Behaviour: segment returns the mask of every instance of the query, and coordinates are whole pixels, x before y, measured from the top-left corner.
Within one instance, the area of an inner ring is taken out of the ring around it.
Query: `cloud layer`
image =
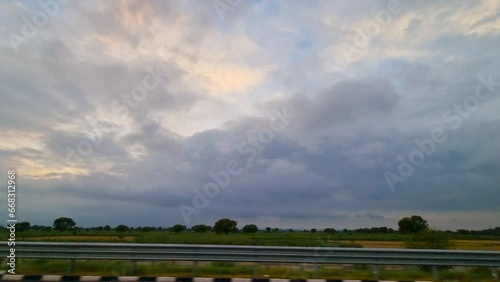
[[[0,16],[0,150],[0,180],[6,182],[8,169],[16,168],[18,176],[19,219],[49,225],[58,216],[70,216],[81,226],[128,224],[134,226],[170,226],[177,223],[187,224],[178,205],[193,207],[188,224],[212,223],[218,218],[231,217],[244,224],[290,228],[397,226],[398,218],[419,213],[438,229],[487,228],[500,225],[500,129],[500,82],[498,50],[500,43],[500,3],[494,0],[441,2],[389,1],[243,1],[224,10],[209,1],[40,1],[4,1]],[[199,209],[192,202],[213,179],[210,174],[228,170],[228,163],[236,163],[241,172],[231,175],[227,185]],[[437,128],[446,138],[427,153],[418,144],[431,139]],[[414,167],[412,173],[401,172],[402,162]],[[389,171],[398,181],[386,179]]]

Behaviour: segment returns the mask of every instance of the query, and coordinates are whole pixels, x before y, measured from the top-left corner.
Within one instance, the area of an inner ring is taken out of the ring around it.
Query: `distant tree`
[[[210,227],[206,225],[202,224],[197,224],[199,225],[195,225],[191,227],[191,231],[192,230],[197,233],[205,233],[209,231],[210,231]]]
[[[19,232],[25,231],[30,229],[31,225],[29,222],[19,222],[21,223],[16,223],[15,228],[16,226],[16,231],[21,231]]]
[[[219,220],[214,224],[213,230],[218,234],[222,233],[227,235],[228,234],[232,232],[237,232],[237,227],[236,229],[237,223],[237,222],[228,218],[224,218]]]
[[[494,235],[500,235],[500,227],[494,227],[496,228],[492,229],[491,234]]]
[[[361,233],[388,233],[388,228],[386,227],[374,227],[370,228],[365,228],[357,229],[356,232]]]
[[[316,233],[317,231],[317,229],[316,228],[312,228],[311,231],[311,233]]]
[[[34,230],[39,231],[43,230],[44,226],[36,225],[31,225],[30,228],[30,230]]]
[[[115,231],[120,232],[124,232],[129,231],[129,227],[125,225],[117,225],[119,226],[115,227]]]
[[[294,232],[294,229],[288,229],[288,232]]]
[[[110,231],[111,229],[110,225],[105,225],[103,229],[105,230],[103,231]]]
[[[336,233],[336,230],[333,228],[328,228],[324,229],[324,232],[327,233],[332,234]]]
[[[183,232],[187,229],[186,226],[179,224],[177,224],[173,226],[170,228],[170,232],[171,231],[175,233],[179,233]]]
[[[417,233],[423,231],[428,230],[428,222],[425,220],[420,216],[416,215],[412,215],[411,217],[405,217],[401,219],[398,223],[400,233]]]
[[[272,231],[273,232],[278,233],[276,232],[280,232],[280,229],[278,228],[273,228]]]
[[[258,231],[258,227],[254,224],[248,224],[250,225],[245,225],[242,229],[243,232],[248,234],[252,233],[256,233]]]
[[[268,231],[268,233],[272,231],[272,228],[271,227],[266,227],[265,229],[267,233]]]
[[[66,217],[61,217],[55,220],[54,219],[53,225],[54,229],[60,231],[64,231],[70,229],[76,225],[75,221],[73,219]]]

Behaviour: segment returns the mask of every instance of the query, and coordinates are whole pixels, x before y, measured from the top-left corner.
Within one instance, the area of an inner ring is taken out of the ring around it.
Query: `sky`
[[[379,226],[396,228],[399,218],[417,214],[428,220],[431,227],[439,229],[483,229],[500,226],[500,57],[500,2],[496,0],[458,1],[377,0],[371,1],[295,1],[212,0],[208,1],[92,1],[56,0],[25,1],[0,0],[0,161],[1,201],[7,203],[7,170],[16,170],[17,219],[40,225],[49,225],[60,216],[72,217],[82,227],[105,225],[158,226],[212,224],[218,219],[228,217],[238,221],[239,228],[249,223],[280,228],[357,228]],[[0,217],[7,218],[7,209],[1,208]]]

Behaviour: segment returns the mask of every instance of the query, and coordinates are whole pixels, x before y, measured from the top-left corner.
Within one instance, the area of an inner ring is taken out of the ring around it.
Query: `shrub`
[[[413,235],[409,237],[405,244],[407,248],[414,249],[449,249],[452,245],[448,234],[444,232],[440,231],[432,230],[428,230]]]
[[[171,231],[175,233],[180,233],[186,230],[187,229],[186,226],[178,224],[175,225],[170,228],[170,232]]]

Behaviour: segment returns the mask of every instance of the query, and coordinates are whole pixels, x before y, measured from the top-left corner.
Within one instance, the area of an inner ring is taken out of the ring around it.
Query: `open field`
[[[253,234],[247,234],[239,233],[226,235],[211,233],[202,233],[186,232],[178,234],[166,231],[152,231],[146,232],[136,231],[128,232],[106,231],[79,231],[75,232],[31,231],[17,232],[16,240],[37,241],[84,242],[103,242],[146,243],[196,244],[210,244],[280,246],[302,246],[306,247],[325,246],[377,248],[404,248],[408,235],[395,233],[387,234],[347,234],[343,233],[329,234],[321,232],[314,233],[306,232],[285,232],[269,233],[261,232]],[[470,236],[451,234],[450,239],[453,243],[452,249],[500,251],[500,236]],[[7,238],[7,232],[1,232],[0,238]]]

